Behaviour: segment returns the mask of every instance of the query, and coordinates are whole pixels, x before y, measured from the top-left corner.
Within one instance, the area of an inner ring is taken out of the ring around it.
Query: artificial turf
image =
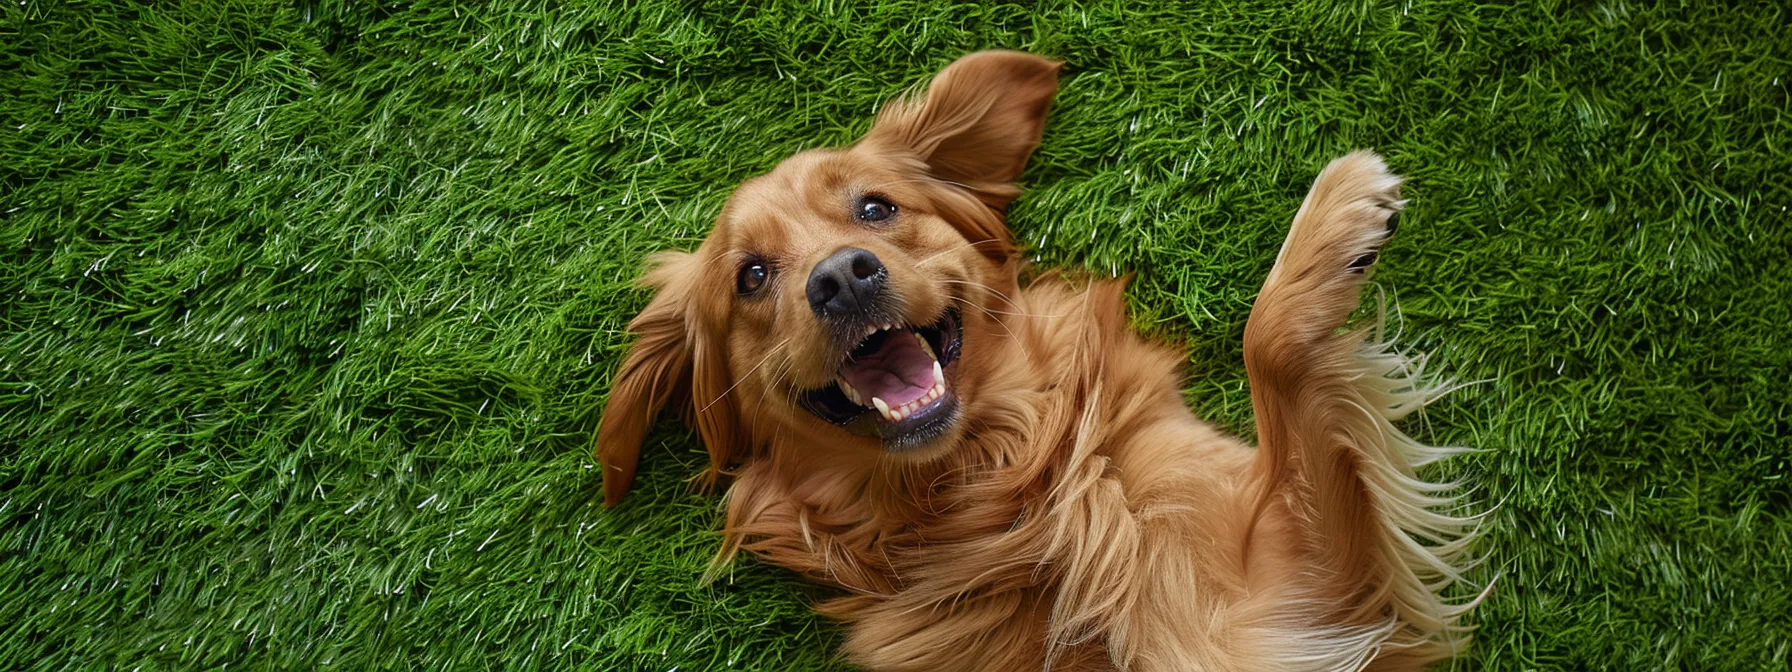
[[[672,420],[649,442],[638,487],[624,507],[605,512],[589,447],[629,317],[648,297],[629,283],[650,250],[695,245],[733,185],[800,148],[851,141],[885,99],[973,48],[1020,47],[1067,61],[1056,110],[1011,221],[1041,263],[1138,274],[1130,295],[1142,330],[1190,346],[1189,400],[1206,418],[1248,436],[1252,428],[1239,342],[1250,303],[1307,184],[1328,158],[1372,146],[1406,177],[1411,204],[1375,282],[1403,316],[1404,340],[1466,386],[1409,424],[1428,440],[1483,448],[1447,471],[1472,483],[1487,517],[1480,582],[1499,575],[1461,669],[1787,669],[1792,639],[1792,175],[1792,13],[1783,3],[1478,1],[957,4],[947,2],[635,3],[64,2],[25,0],[0,5],[0,668],[18,669],[847,669],[830,654],[839,633],[805,608],[815,589],[749,560],[707,586],[700,578],[717,542],[717,497],[690,488],[702,452]]]

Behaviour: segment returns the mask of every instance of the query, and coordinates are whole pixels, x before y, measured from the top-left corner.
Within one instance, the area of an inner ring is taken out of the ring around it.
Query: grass
[[[1059,106],[1012,214],[1014,226],[1043,263],[1140,274],[1130,294],[1142,329],[1190,345],[1190,402],[1233,432],[1251,428],[1239,343],[1250,302],[1306,185],[1329,157],[1374,146],[1409,180],[1410,208],[1375,280],[1404,316],[1404,338],[1467,386],[1413,423],[1425,438],[1486,449],[1454,466],[1490,507],[1481,580],[1500,575],[1462,669],[1787,669],[1792,621],[1792,36],[1785,4],[1470,1],[973,4],[910,0],[746,6],[721,2],[543,4],[250,2],[144,3],[25,0],[0,6],[0,625],[0,657],[10,669],[845,669],[830,653],[839,633],[805,608],[814,589],[749,560],[713,586],[699,580],[717,540],[717,498],[690,489],[702,454],[673,421],[651,439],[636,492],[623,508],[603,511],[589,447],[627,320],[648,298],[629,283],[647,252],[696,244],[732,185],[799,148],[851,141],[883,100],[967,50],[1004,45],[1067,60]]]

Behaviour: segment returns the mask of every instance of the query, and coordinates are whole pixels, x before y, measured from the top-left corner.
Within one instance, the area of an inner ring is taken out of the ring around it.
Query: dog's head
[[[643,279],[658,294],[629,327],[639,336],[617,374],[597,440],[607,503],[619,502],[632,482],[641,442],[659,408],[671,402],[687,409],[711,455],[712,477],[732,461],[777,437],[802,440],[816,451],[862,451],[898,459],[929,460],[958,445],[995,348],[1004,347],[1003,326],[995,320],[1016,290],[1016,250],[1001,212],[1020,190],[1015,183],[1041,134],[1057,81],[1058,63],[1018,52],[979,52],[955,61],[933,79],[924,96],[890,102],[865,136],[849,148],[802,151],[740,186],[725,205],[710,235],[695,252],[662,252]]]

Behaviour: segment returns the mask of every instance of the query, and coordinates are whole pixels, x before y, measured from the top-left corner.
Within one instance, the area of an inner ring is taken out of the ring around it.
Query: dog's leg
[[[1446,604],[1435,591],[1461,577],[1455,559],[1466,544],[1470,521],[1447,513],[1454,500],[1442,493],[1449,488],[1417,479],[1412,469],[1452,452],[1419,444],[1390,424],[1438,394],[1421,379],[1415,363],[1397,354],[1370,329],[1341,330],[1359,304],[1362,285],[1399,220],[1399,180],[1376,155],[1362,150],[1334,161],[1322,171],[1296,216],[1290,232],[1248,320],[1244,348],[1261,447],[1254,469],[1264,488],[1256,510],[1264,512],[1272,498],[1286,498],[1301,527],[1318,574],[1311,589],[1340,626],[1392,628],[1372,669],[1410,668],[1445,656],[1467,639],[1456,620],[1466,607]]]

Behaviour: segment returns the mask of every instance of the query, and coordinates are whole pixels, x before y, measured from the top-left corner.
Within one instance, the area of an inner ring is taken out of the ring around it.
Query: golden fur
[[[940,73],[922,96],[892,102],[861,141],[848,148],[804,152],[740,186],[697,251],[661,253],[643,280],[658,293],[630,328],[640,336],[618,372],[597,442],[608,504],[620,502],[633,478],[639,447],[659,408],[684,409],[711,454],[710,479],[730,475],[721,563],[743,549],[842,592],[817,608],[846,625],[845,655],[868,670],[1409,670],[1452,655],[1467,639],[1459,620],[1469,605],[1446,604],[1438,592],[1461,578],[1459,560],[1472,528],[1443,486],[1419,479],[1413,470],[1452,452],[1416,443],[1391,423],[1436,396],[1415,365],[1368,329],[1344,330],[1375,252],[1392,232],[1400,181],[1370,152],[1338,158],[1317,177],[1256,303],[1246,329],[1245,353],[1261,445],[1255,449],[1194,418],[1179,393],[1181,352],[1142,339],[1127,329],[1121,283],[1046,275],[1027,282],[1001,211],[1020,192],[1015,181],[1041,135],[1059,64],[1017,52],[982,52],[962,58]],[[921,325],[954,305],[962,309],[963,356],[945,369],[961,408],[958,423],[921,449],[898,452],[820,420],[793,402],[802,391],[829,384],[847,349],[805,306],[802,280],[820,260],[847,245],[870,250],[886,264],[902,321]],[[894,224],[869,227],[847,212],[854,196],[872,191],[900,206]],[[762,298],[737,298],[735,272],[750,254],[774,268]]]

